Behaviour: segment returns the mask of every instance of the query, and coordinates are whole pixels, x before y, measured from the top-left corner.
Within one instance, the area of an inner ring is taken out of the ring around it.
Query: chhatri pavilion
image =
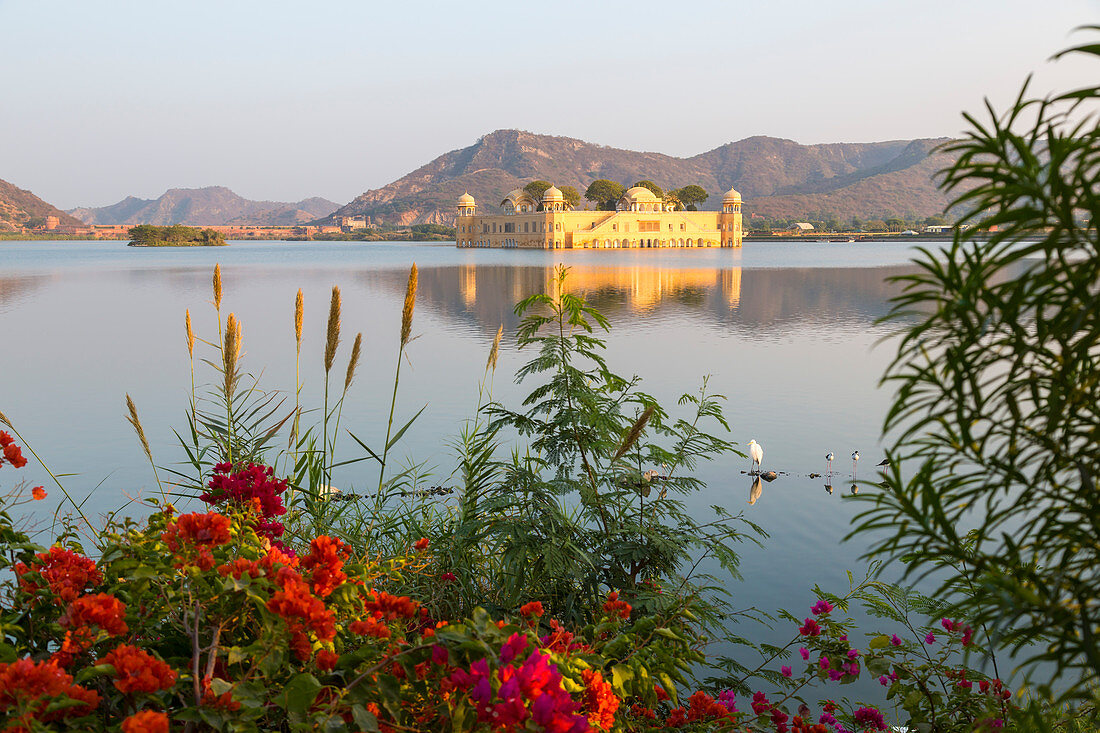
[[[456,239],[458,247],[570,249],[737,247],[742,245],[741,195],[733,188],[723,196],[721,211],[682,211],[674,200],[658,198],[649,188],[639,186],[628,189],[616,204],[616,211],[573,211],[559,189],[551,185],[538,202],[522,189],[511,191],[501,204],[504,214],[478,215],[476,200],[468,193],[462,194],[457,203]]]

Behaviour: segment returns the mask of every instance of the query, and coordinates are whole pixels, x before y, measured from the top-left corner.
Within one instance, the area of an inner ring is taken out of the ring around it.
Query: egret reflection
[[[763,489],[761,477],[757,476],[753,480],[752,484],[750,488],[748,505],[754,505],[761,496]]]

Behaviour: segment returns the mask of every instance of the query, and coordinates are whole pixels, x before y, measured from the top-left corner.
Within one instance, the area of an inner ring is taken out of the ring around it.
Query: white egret
[[[831,451],[824,456],[827,462],[827,474],[831,474],[831,464],[834,459],[834,453]]]
[[[763,450],[760,444],[758,444],[754,439],[749,442],[749,451],[753,466],[759,471],[762,462],[763,454]],[[750,468],[750,473],[752,472]]]

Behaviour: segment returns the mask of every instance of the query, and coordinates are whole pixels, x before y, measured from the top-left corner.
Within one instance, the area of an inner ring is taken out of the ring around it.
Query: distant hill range
[[[42,224],[47,216],[56,216],[61,226],[81,226],[81,222],[63,211],[42,200],[29,191],[21,189],[6,181],[0,179],[0,232],[17,230],[25,226],[33,226]]]
[[[337,203],[315,197],[292,203],[268,201],[253,201],[241,197],[226,187],[213,186],[196,189],[171,189],[157,199],[150,200],[128,197],[113,205],[95,208],[80,208],[69,210],[70,214],[87,224],[111,225],[134,224],[210,226],[227,225],[292,226],[327,217],[339,207]]]
[[[469,147],[449,152],[382,188],[367,191],[335,212],[334,216],[365,214],[383,224],[454,223],[454,201],[466,190],[475,197],[482,212],[494,212],[508,191],[537,179],[573,186],[582,194],[592,180],[606,178],[627,185],[646,178],[667,189],[698,183],[712,196],[701,208],[717,208],[722,193],[734,186],[745,198],[744,212],[776,218],[816,219],[857,217],[873,219],[895,216],[918,218],[942,214],[948,201],[935,182],[935,173],[950,163],[949,157],[931,151],[948,138],[806,145],[783,139],[759,136],[730,143],[689,158],[606,147],[571,138],[541,135],[515,130],[500,130],[484,136]]]

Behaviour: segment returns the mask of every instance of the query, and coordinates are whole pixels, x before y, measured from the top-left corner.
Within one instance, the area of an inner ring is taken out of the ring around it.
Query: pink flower
[[[925,638],[925,642],[930,645],[935,643],[935,636],[930,631]]]
[[[449,657],[447,649],[440,645],[435,645],[432,650],[432,662],[441,666],[447,664]]]
[[[870,727],[882,731],[887,730],[886,724],[883,715],[875,708],[864,707],[857,710],[854,715],[853,719],[857,726],[865,728]]]
[[[856,659],[860,656],[860,652],[855,649],[849,649],[847,653],[847,657],[852,660]]]
[[[820,600],[811,608],[811,612],[815,615],[826,614],[835,608],[830,603],[825,600]]]
[[[887,676],[883,675],[878,678],[879,683],[883,686],[888,686],[889,682],[889,678]]]
[[[810,653],[808,649],[804,647],[799,649],[800,656],[805,660],[809,660]]]
[[[791,666],[781,666],[781,672],[783,676],[788,678],[792,677],[793,672]]]
[[[502,647],[500,655],[500,660],[501,664],[507,664],[517,657],[528,645],[528,639],[517,632],[512,634]]]
[[[819,665],[822,670],[829,668],[831,663],[827,657],[824,656],[819,659]]]
[[[902,640],[895,634],[891,636],[890,642],[894,646],[902,646]]]

